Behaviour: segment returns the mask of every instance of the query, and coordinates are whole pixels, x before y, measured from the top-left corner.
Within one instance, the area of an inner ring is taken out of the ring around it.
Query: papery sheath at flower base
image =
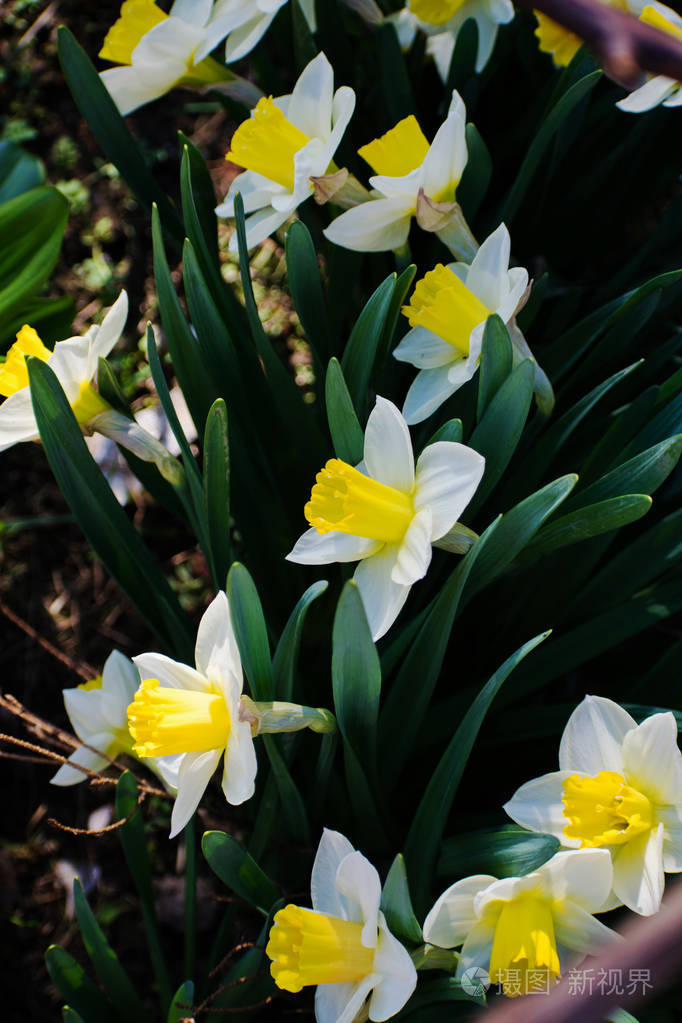
[[[246,103],[255,103],[261,94],[251,83],[237,76],[209,55],[239,20],[216,17],[220,3],[213,7],[213,0],[175,0],[168,15],[151,0],[124,0],[119,17],[109,30],[99,53],[100,57],[117,65],[100,73],[100,77],[123,116],[179,86],[197,89],[216,88]]]
[[[628,712],[610,699],[587,695],[569,718],[559,746],[559,771],[541,776],[521,786],[504,808],[510,817],[525,828],[555,835],[564,846],[585,849],[603,846],[613,860],[613,885],[606,908],[624,904],[637,913],[649,915],[659,910],[664,889],[664,872],[682,872],[682,757],[677,745],[677,724],[672,712],[654,714],[638,725]]]
[[[177,757],[177,795],[171,817],[171,839],[179,833],[195,811],[216,769],[223,757],[222,789],[228,804],[240,805],[254,794],[257,763],[253,737],[262,732],[294,731],[307,727],[319,732],[333,731],[336,723],[330,712],[286,703],[255,703],[242,693],[243,673],[226,594],[221,590],[208,607],[200,622],[195,649],[195,669],[158,653],[145,653],[132,658],[139,671],[141,684],[128,708],[128,726],[134,741],[133,751],[140,758],[160,758],[158,765],[161,771],[168,757]]]
[[[340,459],[330,459],[319,473],[304,513],[311,526],[299,539],[286,559],[305,565],[360,561],[354,575],[374,640],[384,635],[395,621],[406,600],[412,585],[426,574],[432,555],[432,545],[442,542],[472,498],[484,473],[485,461],[481,455],[462,444],[442,441],[426,446],[415,464],[408,426],[394,403],[379,396],[365,428],[364,461],[354,468]]]
[[[466,972],[477,968],[486,971],[492,984],[501,984],[504,994],[511,997],[527,994],[547,992],[567,968],[606,944],[618,939],[618,935],[591,915],[599,911],[609,892],[613,874],[610,858],[605,850],[559,852],[537,870],[525,876],[497,879],[489,875],[470,876],[453,884],[438,899],[424,921],[424,941],[442,948],[462,946],[456,973],[457,980]]]
[[[335,244],[357,251],[400,250],[406,244],[413,216],[422,229],[436,233],[458,258],[470,261],[475,256],[478,246],[469,229],[456,198],[456,191],[467,163],[466,114],[464,102],[454,90],[447,116],[430,145],[414,115],[407,116],[382,136],[362,147],[358,152],[376,173],[368,180],[372,190],[367,200],[339,215],[323,233]]]
[[[233,180],[224,202],[216,207],[217,216],[234,217],[234,196],[241,194],[247,216],[246,225],[247,247],[251,248],[263,241],[289,219],[299,205],[314,195],[322,202],[344,185],[348,175],[333,164],[333,158],[354,110],[356,93],[345,85],[334,91],[334,76],[332,67],[324,54],[320,53],[304,68],[290,95],[260,99],[249,119],[240,125],[232,138],[227,159],[246,169]],[[230,251],[237,251],[236,233],[230,241]]]
[[[390,932],[380,907],[381,883],[375,867],[340,833],[324,829],[313,866],[311,881],[312,910],[291,904],[276,913],[265,952],[271,960],[271,973],[278,988],[297,994],[305,985],[316,985],[315,1012],[317,1023],[352,1023],[367,1001],[366,1012],[371,1021],[384,1021],[398,1013],[411,996],[417,981],[416,969],[406,949]]]

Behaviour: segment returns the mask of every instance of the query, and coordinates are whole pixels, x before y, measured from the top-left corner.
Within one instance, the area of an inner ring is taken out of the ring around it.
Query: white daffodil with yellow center
[[[252,50],[266,32],[278,11],[286,4],[288,0],[217,0],[211,20],[211,24],[221,31],[221,38],[227,34],[225,53],[225,63],[230,63],[241,59]],[[312,33],[316,30],[315,0],[297,0]]]
[[[170,838],[175,837],[190,819],[220,761],[224,757],[222,788],[228,802],[236,806],[253,796],[257,766],[253,737],[262,732],[296,731],[307,727],[320,733],[335,730],[335,720],[329,712],[287,703],[255,703],[242,693],[243,675],[226,594],[220,590],[202,617],[197,634],[194,669],[159,653],[146,653],[133,658],[142,681],[127,709],[128,728],[133,739],[133,752],[140,758],[154,758],[162,775],[169,758],[173,758],[177,796],[172,812]]]
[[[224,202],[215,209],[219,216],[234,217],[234,196],[241,194],[246,214],[251,214],[246,221],[247,246],[251,248],[261,242],[288,220],[299,205],[314,194],[320,198],[330,180],[339,183],[347,178],[347,172],[338,170],[332,161],[353,112],[355,104],[355,92],[345,85],[334,92],[333,70],[324,54],[320,53],[303,70],[290,96],[262,98],[252,112],[252,116],[238,127],[231,141],[231,148],[226,158],[245,169],[232,183]],[[231,251],[237,251],[236,233],[230,241]],[[336,185],[331,183],[332,194]]]
[[[6,397],[0,406],[0,452],[17,443],[36,440],[40,437],[30,393],[27,357],[35,357],[48,364],[57,377],[74,414],[84,434],[101,433],[125,447],[143,460],[155,462],[163,476],[175,484],[182,477],[182,467],[156,439],[130,419],[112,408],[92,385],[97,374],[99,358],[107,356],[119,339],[127,318],[128,304],[127,294],[123,292],[107,312],[100,327],[92,325],[83,337],[73,337],[56,343],[53,352],[45,346],[35,330],[28,325],[22,327],[4,362],[0,364],[0,394]]]
[[[432,556],[432,545],[442,542],[472,498],[483,475],[485,460],[480,454],[462,444],[440,441],[425,447],[415,465],[408,425],[394,404],[379,396],[366,425],[363,462],[354,467],[337,458],[330,459],[318,474],[304,513],[311,527],[302,535],[286,558],[291,561],[306,565],[359,561],[355,576],[374,640],[387,633],[405,603],[412,585],[426,574]]]
[[[486,65],[493,51],[499,25],[510,22],[514,16],[514,7],[510,0],[408,0],[408,6],[396,14],[388,17],[395,24],[401,44],[405,49],[410,47],[418,30],[427,34],[426,51],[433,59],[442,81],[447,81],[456,39],[463,24],[471,18],[476,22],[478,33],[478,45],[475,69],[479,74]]]
[[[475,374],[480,361],[482,339],[487,317],[495,312],[506,324],[512,319],[528,288],[528,272],[522,268],[508,269],[510,254],[510,238],[505,226],[501,225],[481,246],[471,265],[460,263],[438,265],[417,283],[409,304],[402,308],[412,327],[393,352],[395,359],[415,365],[420,371],[410,387],[402,411],[408,424],[413,425],[426,419],[452,394]]]
[[[557,981],[568,965],[618,938],[616,934],[592,915],[600,910],[609,893],[613,872],[610,858],[605,850],[593,849],[585,852],[570,851],[558,853],[536,871],[525,876],[497,879],[488,875],[475,875],[456,882],[441,895],[426,918],[423,931],[425,942],[444,948],[462,946],[456,973],[458,979],[467,971],[478,968],[488,972],[491,983],[502,985],[503,993],[510,997],[546,990]]]
[[[201,89],[207,87],[219,88],[246,102],[255,102],[259,94],[248,82],[238,77],[208,55],[230,31],[234,19],[225,16],[225,3],[213,6],[213,0],[175,0],[168,15],[151,0],[124,0],[119,17],[107,33],[99,57],[118,65],[103,72],[99,75],[121,113],[125,115],[142,105],[156,99],[177,86]],[[235,24],[242,24],[237,17]]]
[[[465,105],[458,93],[454,90],[447,117],[430,145],[413,114],[406,117],[385,134],[362,147],[358,152],[376,173],[368,180],[372,190],[368,200],[340,214],[324,232],[329,240],[346,248],[359,251],[380,251],[401,249],[407,241],[412,217],[425,230],[435,232],[457,257],[472,260],[478,248],[455,197],[467,160]]]
[[[266,950],[271,962],[271,973],[278,988],[297,994],[306,985],[316,985],[315,1012],[317,1023],[352,1023],[369,997],[367,1012],[370,1020],[383,1021],[396,1014],[410,998],[417,981],[416,969],[406,949],[390,932],[380,908],[381,882],[374,866],[339,833],[325,829],[316,854],[311,877],[312,910],[289,904],[275,915]]]
[[[620,705],[601,697],[587,696],[571,715],[564,730],[559,749],[559,771],[542,776],[521,786],[504,808],[511,818],[526,828],[555,835],[564,846],[586,849],[604,847],[613,860],[613,887],[608,908],[623,903],[638,914],[649,915],[659,910],[664,887],[664,872],[682,872],[682,757],[677,745],[677,725],[672,712],[654,714],[639,725]]]
[[[617,107],[627,112],[638,113],[646,111],[660,104],[667,107],[682,105],[682,83],[663,75],[654,75],[644,85],[630,93],[628,97],[616,103]],[[678,13],[663,4],[654,2],[645,5],[639,14],[639,20],[682,42],[682,19]]]

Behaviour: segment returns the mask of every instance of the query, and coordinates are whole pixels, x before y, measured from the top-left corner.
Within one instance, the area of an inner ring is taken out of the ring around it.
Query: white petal
[[[223,750],[219,749],[202,752],[194,752],[184,754],[178,773],[178,793],[172,809],[170,838],[174,838],[185,826],[196,809],[222,756]]]
[[[334,155],[337,148],[349,123],[355,108],[356,98],[354,90],[347,86],[341,86],[334,95],[332,109],[332,119],[333,129],[327,141],[327,150],[330,160]]]
[[[249,722],[240,722],[233,719],[226,750],[222,785],[224,794],[228,802],[233,805],[239,805],[253,796],[255,789],[255,781],[257,770],[257,761],[253,739]]]
[[[109,733],[111,723],[104,714],[101,690],[85,690],[76,687],[63,690],[63,697],[66,710],[73,728],[77,735],[82,741],[90,743],[91,736],[98,733]]]
[[[500,304],[495,311],[506,325],[516,311],[518,305],[528,286],[529,277],[526,268],[513,267],[507,271],[503,289],[505,293]]]
[[[677,723],[671,711],[652,715],[625,735],[622,747],[623,762],[628,783],[644,793],[654,803],[675,804],[682,801],[682,756],[677,745]]]
[[[165,655],[154,653],[147,653],[133,657],[133,661],[138,669],[142,681],[149,679],[157,679],[162,687],[167,687],[205,692],[210,688],[207,679],[193,668],[175,661]]]
[[[126,291],[121,291],[120,295],[107,312],[91,346],[91,357],[94,363],[93,374],[97,369],[97,360],[108,355],[118,341],[125,326],[128,314],[128,297]]]
[[[414,483],[414,457],[408,426],[398,409],[391,401],[379,396],[367,422],[364,440],[364,460],[369,476],[389,486],[406,493],[411,493]]]
[[[447,31],[436,34],[428,37],[426,45],[426,51],[428,55],[432,57],[441,80],[445,83],[447,79],[454,49],[455,43],[455,37],[451,32]]]
[[[436,368],[451,364],[460,357],[456,349],[431,331],[422,326],[416,326],[409,331],[393,351],[393,355],[397,360],[411,364],[419,369]]]
[[[283,192],[282,186],[277,185],[261,175],[247,170],[238,175],[231,184],[224,202],[218,205],[215,210],[216,216],[227,217],[234,217],[234,199],[237,194],[241,195],[243,201],[245,214],[249,214],[264,207],[269,207],[274,194]]]
[[[133,66],[121,66],[108,69],[100,73],[100,77],[121,114],[125,116],[141,106],[158,98],[171,89],[184,71],[184,65],[173,64],[170,69],[158,68],[147,69]]]
[[[154,757],[144,758],[142,763],[158,777],[168,792],[175,798],[177,795],[177,790],[179,774],[179,769],[185,754],[171,755],[161,757]]]
[[[102,674],[102,687],[101,691],[102,711],[104,716],[114,728],[127,728],[127,708],[132,701],[140,682],[139,674],[133,662],[119,651],[115,650],[109,656],[105,662]]]
[[[496,39],[498,30],[498,23],[490,18],[487,11],[479,10],[474,16],[477,25],[478,33],[478,46],[475,69],[478,74],[484,69],[492,53]],[[513,16],[513,10],[511,16],[504,19],[508,22]]]
[[[274,12],[255,18],[231,32],[226,42],[225,63],[229,64],[243,58],[258,43],[267,30],[274,17]]]
[[[417,972],[410,956],[406,949],[389,931],[382,913],[379,913],[380,931],[378,946],[374,961],[373,971],[380,976],[375,985],[369,1004],[369,1019],[375,1021],[384,1021],[395,1015],[405,1004],[412,995],[417,983]]]
[[[373,640],[377,640],[388,631],[400,612],[408,596],[410,587],[396,583],[392,580],[392,572],[397,560],[398,546],[386,544],[379,552],[361,561],[356,569],[353,577],[358,586],[368,620]]]
[[[467,162],[467,149],[465,133],[465,118],[460,110],[451,107],[451,111],[443,125],[439,128],[422,165],[422,186],[427,196],[434,198],[455,190],[460,181]]]
[[[664,827],[663,856],[665,872],[682,872],[682,805],[656,807],[656,813],[657,821],[663,823]]]
[[[662,105],[667,108],[676,107],[682,105],[682,89],[680,88],[679,83],[676,83],[676,89],[672,91],[670,95],[664,100]]]
[[[607,849],[594,848],[590,849],[575,849],[558,852],[535,872],[541,883],[556,901],[568,900],[575,903],[589,913],[599,912],[611,890],[613,878],[613,866],[611,856]]]
[[[456,882],[443,892],[428,914],[424,923],[423,934],[425,941],[442,948],[452,948],[462,944],[477,921],[473,906],[475,896],[497,880],[494,876],[480,874],[468,877]]]
[[[335,880],[335,886],[342,896],[359,907],[359,917],[355,918],[363,924],[361,940],[364,946],[370,948],[376,947],[381,891],[381,884],[377,870],[358,850],[343,858],[338,867]]]
[[[231,689],[234,680],[238,683],[237,694],[241,692],[242,670],[240,658],[231,620],[228,598],[223,591],[219,591],[205,612],[199,625],[195,649],[195,659],[197,670],[211,682],[218,683],[228,683]]]
[[[566,846],[579,846],[579,840],[565,838],[564,829],[570,821],[563,816],[563,781],[572,774],[568,771],[547,773],[521,786],[503,807],[506,813],[518,824],[533,831],[554,835]]]
[[[621,746],[626,733],[636,725],[633,718],[620,706],[609,699],[588,695],[570,716],[561,739],[559,754],[559,765],[561,770],[583,772],[588,775],[593,776],[605,770],[623,774]]]
[[[507,277],[510,255],[510,235],[503,222],[481,245],[471,264],[467,279],[467,286],[483,303],[491,311],[497,311],[507,291]]]
[[[15,444],[40,439],[31,399],[30,390],[27,386],[7,397],[0,405],[0,451],[5,450]]]
[[[415,202],[401,197],[388,199],[374,199],[346,211],[334,220],[331,225],[324,230],[324,235],[333,243],[355,251],[382,251],[398,249],[404,245],[408,236],[411,218],[415,208]]]
[[[489,972],[491,954],[498,914],[491,913],[484,919],[479,921],[471,930],[464,941],[461,951],[455,976],[460,980],[463,973],[470,969],[479,968]]]
[[[346,837],[338,832],[324,828],[312,868],[311,879],[311,888],[312,906],[318,912],[348,920],[345,900],[336,888],[335,882],[338,869],[343,859],[356,851]]]
[[[446,533],[459,518],[471,500],[482,478],[485,467],[485,458],[471,448],[459,443],[439,441],[426,447],[418,459],[416,473],[415,511],[428,507],[432,515],[432,541],[437,540]]]
[[[299,539],[290,553],[286,556],[286,560],[301,564],[326,564],[338,562],[351,562],[375,555],[383,545],[378,541],[333,531],[322,535],[312,526]]]
[[[315,997],[315,1014],[317,1023],[353,1023],[374,985],[376,978],[373,973],[356,983],[350,983],[318,985]]]
[[[470,379],[473,373],[469,373],[467,360],[463,358],[437,368],[420,370],[409,389],[403,407],[403,415],[408,425],[415,425],[425,420],[451,396],[457,388]]]
[[[333,98],[333,70],[324,53],[320,53],[304,68],[296,83],[288,107],[288,119],[309,138],[327,139],[331,130],[331,117]]]
[[[71,338],[56,343],[53,353],[48,360],[48,364],[58,378],[69,402],[73,404],[79,396],[82,384],[89,382],[92,378],[90,353],[91,341],[86,337]]]
[[[289,219],[292,211],[283,211],[276,210],[271,206],[267,206],[248,217],[245,221],[247,250],[251,250],[262,242],[272,234]],[[230,240],[229,251],[238,252],[238,241],[236,231]]]
[[[553,909],[553,919],[556,942],[567,948],[585,955],[592,954],[609,944],[619,940],[619,935],[614,931],[596,919],[582,907],[567,900],[556,904]]]
[[[69,757],[67,764],[63,764],[50,780],[52,784],[59,786],[69,786],[88,779],[88,774],[70,765],[78,764],[92,771],[101,771],[108,763],[108,759],[83,746],[79,746]],[[107,754],[108,747],[112,744],[113,738],[108,732],[89,736],[88,744]]]
[[[202,43],[203,35],[201,27],[176,18],[165,19],[143,35],[131,55],[132,66],[143,70],[153,68],[168,75],[171,68],[182,67],[181,75],[189,68],[195,50]]]
[[[316,30],[317,26],[315,8],[315,4],[316,0],[299,0],[299,6],[307,22],[309,29],[313,34]]]
[[[660,824],[649,832],[638,836],[627,843],[613,850],[613,862],[614,872],[613,889],[615,893],[628,908],[643,915],[652,915],[659,910],[664,889],[663,856],[662,848],[664,826]]]
[[[400,545],[395,565],[392,571],[392,578],[394,582],[404,585],[410,586],[425,576],[431,561],[432,553],[431,541],[433,530],[433,519],[431,508],[427,506],[417,512],[411,522]]]
[[[169,13],[171,17],[181,18],[184,22],[198,26],[204,26],[208,20],[212,10],[212,0],[174,0]]]
[[[625,112],[638,113],[646,111],[656,106],[663,101],[668,94],[675,88],[675,80],[659,75],[652,78],[642,86],[630,93],[630,95],[616,103],[617,107]]]

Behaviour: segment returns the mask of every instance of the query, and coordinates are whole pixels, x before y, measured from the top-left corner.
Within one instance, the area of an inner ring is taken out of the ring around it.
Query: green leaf
[[[406,869],[402,854],[397,854],[388,873],[381,895],[381,908],[385,915],[390,931],[400,939],[417,944],[423,940],[422,931],[413,909],[409,891]]]
[[[57,378],[47,364],[34,358],[27,361],[34,411],[43,446],[58,484],[78,523],[104,566],[132,601],[140,613],[174,655],[181,659],[191,656],[193,639],[187,619],[162,572],[121,508],[89,452],[71,409]]]
[[[248,679],[254,699],[260,701],[270,701],[274,700],[271,657],[266,624],[261,603],[253,580],[247,569],[240,562],[235,562],[230,569],[227,579],[226,590],[230,605],[230,614],[243,667]]]
[[[370,631],[363,603],[356,583],[350,579],[345,585],[338,603],[334,620],[332,646],[332,681],[335,711],[340,731],[345,742],[351,746],[367,773],[372,777],[376,763],[376,734],[381,684],[381,670],[378,656]]]
[[[161,946],[157,921],[150,863],[147,848],[143,817],[138,802],[138,789],[134,774],[125,770],[117,782],[115,799],[116,819],[125,821],[118,831],[127,865],[138,893],[147,939],[147,945],[161,1001],[162,1012],[167,1011],[171,990],[169,977]]]
[[[41,185],[45,179],[45,170],[42,161],[26,152],[17,144],[9,140],[0,140],[0,204],[22,193]]]
[[[508,195],[500,218],[508,225],[513,221],[530,186],[542,159],[557,131],[579,101],[593,89],[603,72],[597,70],[586,75],[568,89],[550,110],[528,148],[521,167]]]
[[[414,743],[438,680],[463,591],[470,573],[477,559],[491,541],[498,524],[493,522],[451,573],[436,599],[428,609],[421,625],[404,652],[396,677],[388,692],[380,720],[380,763],[382,771],[382,782],[387,790],[395,784],[409,760]]]
[[[596,504],[609,498],[634,493],[651,495],[665,480],[675,467],[682,453],[682,433],[659,443],[630,459],[587,487],[576,492],[567,504],[566,510]]]
[[[277,787],[285,819],[288,825],[289,835],[299,841],[306,843],[310,841],[310,828],[306,808],[298,788],[291,775],[279,750],[276,735],[264,734],[262,738]]]
[[[68,214],[68,202],[60,192],[51,187],[39,187],[24,193],[0,205],[0,237],[7,240],[0,250],[0,341],[8,336],[18,317],[22,318],[26,311],[24,307],[48,278],[54,267],[58,257]]]
[[[329,360],[333,347],[316,251],[309,231],[301,221],[293,221],[287,232],[285,242],[287,273],[289,287],[296,311],[308,341],[319,362],[324,365]]]
[[[112,1023],[117,1018],[110,1004],[96,985],[87,975],[79,963],[65,950],[55,944],[49,946],[45,954],[46,965],[51,980],[64,999],[68,1001],[73,1010],[87,1021],[96,1020],[100,1023]]]
[[[223,399],[217,399],[211,407],[206,423],[204,438],[204,455],[203,478],[206,524],[214,577],[219,587],[222,580],[226,578],[229,567],[232,561],[232,545],[230,539],[230,466],[227,409]]]
[[[147,1022],[148,1015],[127,974],[122,967],[115,953],[109,944],[85,898],[80,881],[76,877],[73,888],[75,909],[85,948],[100,981],[106,992],[122,1017],[130,1021]]]
[[[341,360],[341,365],[346,383],[354,406],[363,417],[368,410],[369,400],[368,389],[374,365],[384,334],[385,327],[392,308],[392,301],[397,279],[395,273],[389,276],[374,292],[364,307],[354,326]]]
[[[172,281],[164,247],[158,209],[155,204],[152,210],[152,227],[154,274],[159,308],[165,339],[173,365],[173,369],[198,431],[203,429],[210,404],[217,395],[216,384],[210,379],[200,354],[199,346],[184,316]]]
[[[466,594],[467,601],[486,586],[495,580],[532,539],[547,518],[567,497],[579,478],[574,474],[568,474],[548,484],[517,505],[499,519],[495,533],[478,560]]]
[[[465,130],[468,155],[467,163],[460,183],[457,189],[457,198],[466,216],[469,223],[473,222],[480,208],[489,186],[493,168],[491,156],[487,146],[473,123],[468,123]]]
[[[391,300],[384,326],[382,337],[379,343],[373,369],[373,376],[375,380],[382,372],[387,358],[391,349],[396,326],[408,291],[414,279],[417,269],[416,264],[410,264],[400,274],[395,283]]]
[[[534,370],[532,361],[527,359],[520,363],[501,385],[469,439],[469,446],[483,455],[486,460],[485,473],[476,493],[467,510],[466,519],[472,518],[490,494],[503,474],[519,442],[528,413],[533,393]]]
[[[207,831],[202,838],[202,850],[207,861],[216,875],[236,894],[267,915],[273,905],[281,896],[279,889],[267,876],[248,852],[232,836],[220,831]]]
[[[650,414],[655,405],[658,391],[658,387],[652,386],[643,391],[628,405],[616,417],[591,450],[580,469],[580,477],[582,485],[593,482],[613,465],[622,459],[622,453],[632,437],[638,434],[650,418]]]
[[[493,314],[486,320],[482,343],[478,383],[478,392],[476,417],[479,422],[493,398],[512,371],[512,346],[507,328],[499,316]]]
[[[535,870],[554,855],[560,848],[560,841],[552,835],[531,832],[514,824],[460,834],[443,842],[436,870],[438,874],[453,879],[477,873],[492,875],[499,878],[525,875]]]
[[[173,996],[166,1020],[166,1023],[182,1023],[183,1020],[191,1017],[192,1007],[194,1003],[194,984],[190,979],[182,983]]]
[[[651,509],[652,499],[647,495],[634,494],[613,498],[579,509],[552,522],[543,528],[522,552],[521,559],[525,565],[527,560],[534,559],[551,551],[613,530],[637,520]]]
[[[66,27],[60,26],[57,31],[58,53],[62,70],[77,107],[85,119],[106,156],[117,168],[139,202],[150,211],[154,201],[158,205],[162,223],[173,239],[175,244],[179,246],[184,233],[177,213],[160,189],[154,176],[147,166],[142,151],[131,135],[113,100],[85,52]]]
[[[312,602],[328,589],[327,580],[319,580],[310,586],[300,598],[291,614],[282,633],[272,661],[274,693],[276,699],[289,702],[294,698],[294,679],[298,654],[304,622]]]
[[[390,22],[385,22],[376,29],[377,46],[376,55],[378,64],[374,73],[380,76],[383,100],[388,114],[390,123],[394,124],[416,110],[415,102],[405,60],[395,27]]]
[[[462,441],[463,433],[462,423],[460,419],[453,418],[441,426],[432,436],[424,447],[428,446],[439,441],[445,441],[458,443]]]
[[[520,661],[550,634],[545,632],[524,644],[504,662],[482,689],[463,718],[439,763],[425,791],[411,825],[405,846],[405,857],[413,887],[413,897],[419,913],[426,911],[433,872],[442,836],[459,783],[477,735],[488,709],[499,689]]]
[[[336,358],[332,358],[328,366],[325,381],[325,400],[329,427],[336,456],[354,466],[363,460],[364,435],[345,381],[341,366]]]

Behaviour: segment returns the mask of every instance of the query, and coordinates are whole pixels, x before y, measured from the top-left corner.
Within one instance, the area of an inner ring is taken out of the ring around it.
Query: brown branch
[[[115,831],[119,829],[128,822],[147,796],[143,790],[139,795],[135,805],[124,817],[120,818],[114,822],[99,829],[85,829],[77,828],[63,824],[54,818],[48,818],[48,824],[68,833],[78,836],[100,836],[103,834]]]
[[[663,75],[682,82],[682,43],[673,37],[640,21],[634,16],[594,0],[515,0],[518,6],[539,10],[580,37],[596,55],[607,74],[625,88],[632,89],[643,84],[645,72]]]
[[[682,964],[682,882],[671,889],[658,913],[650,917],[638,917],[628,922],[621,932],[626,941],[612,944],[581,968],[584,975],[591,977],[631,976],[637,970],[640,977],[646,974],[646,988],[659,995],[667,983],[676,978]],[[486,1014],[486,1023],[596,1023],[605,1019],[617,1008],[628,1008],[641,1001],[646,994],[644,981],[640,990],[620,992],[589,984],[577,990],[570,971],[548,995],[532,995],[504,1002]]]
[[[72,671],[87,681],[91,679],[97,675],[97,671],[85,662],[77,662],[65,654],[43,637],[27,622],[0,601],[0,612],[28,636]]]

